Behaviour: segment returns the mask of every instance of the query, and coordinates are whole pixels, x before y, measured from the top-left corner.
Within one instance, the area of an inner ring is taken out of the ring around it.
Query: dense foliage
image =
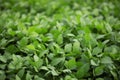
[[[120,80],[120,0],[0,0],[0,80]]]

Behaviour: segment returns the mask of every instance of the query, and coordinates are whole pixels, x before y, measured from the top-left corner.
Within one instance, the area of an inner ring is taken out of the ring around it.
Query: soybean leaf
[[[22,78],[25,72],[25,69],[24,68],[20,70],[19,71],[17,74],[20,78]]]
[[[4,62],[5,64],[7,62],[7,58],[5,56],[1,56],[0,54],[0,61]]]
[[[73,50],[74,54],[80,53],[80,42],[76,41],[73,43]]]
[[[63,38],[62,34],[60,34],[57,39],[57,43],[60,44],[64,43],[63,42]]]
[[[29,73],[28,71],[26,75],[26,80],[32,80],[32,77]]]
[[[30,50],[35,50],[35,48],[33,44],[30,44],[25,47]]]
[[[5,71],[1,71],[0,69],[0,80],[5,80],[6,76],[4,72]]]
[[[103,66],[99,66],[95,68],[95,75],[98,75],[96,76],[103,74],[104,71]]]
[[[98,47],[95,47],[93,50],[92,54],[95,55],[99,55],[97,54],[102,52],[102,49]]]
[[[76,64],[75,58],[72,59],[68,60],[70,61],[66,61],[65,66],[69,69],[75,69],[77,67]]]
[[[71,52],[72,50],[72,44],[70,43],[68,44],[66,44],[64,48],[65,52]]]
[[[64,61],[65,58],[64,57],[62,58],[56,58],[52,59],[51,65],[55,66],[55,65],[59,64],[59,63]]]
[[[84,64],[83,64],[78,70],[76,74],[77,78],[82,78],[86,75],[90,68],[90,64],[88,63]]]
[[[108,64],[113,63],[112,59],[110,57],[106,56],[101,59],[101,63],[106,64]]]
[[[16,76],[16,80],[21,80],[19,76],[17,74]]]

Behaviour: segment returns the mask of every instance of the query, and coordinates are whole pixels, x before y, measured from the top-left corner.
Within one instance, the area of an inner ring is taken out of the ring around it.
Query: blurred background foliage
[[[118,0],[0,0],[0,80],[58,80],[120,80],[120,50],[120,1]]]

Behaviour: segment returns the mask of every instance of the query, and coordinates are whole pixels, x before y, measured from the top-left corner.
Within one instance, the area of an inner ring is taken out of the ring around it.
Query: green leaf
[[[7,62],[7,58],[5,56],[1,56],[0,54],[0,61],[4,62],[5,64]]]
[[[8,30],[8,34],[11,34],[9,35],[14,36],[15,35],[15,31],[13,31],[10,27]]]
[[[98,64],[93,60],[89,61],[91,62],[91,65],[96,66],[98,66]]]
[[[3,64],[5,63],[1,64],[3,63],[0,64],[0,69],[4,70],[5,69],[7,64]]]
[[[16,79],[14,80],[21,80],[19,76],[17,75],[16,74]]]
[[[11,62],[8,66],[9,69],[15,69],[15,66],[13,62]]]
[[[65,52],[71,52],[72,50],[72,44],[70,43],[68,44],[66,44],[64,48]]]
[[[35,74],[34,80],[46,80],[42,78],[36,75]]]
[[[7,47],[6,48],[6,52],[8,52],[12,54],[17,52],[18,50],[16,46],[15,45],[11,45]]]
[[[40,69],[48,71],[48,67],[46,66],[41,66],[41,68]]]
[[[110,32],[108,33],[112,32],[112,29],[109,23],[106,23],[105,29],[106,27],[107,32]]]
[[[45,34],[47,31],[47,29],[43,27],[37,27],[35,31],[40,34]]]
[[[118,77],[116,76],[118,76],[116,72],[112,70],[110,70],[110,71],[114,78],[114,80],[118,80]]]
[[[67,36],[72,37],[74,37],[76,35],[69,33],[68,32]]]
[[[51,72],[53,76],[58,76],[58,73],[53,69]]]
[[[78,80],[78,79],[71,77],[73,76],[67,75],[66,75],[64,80]]]
[[[106,56],[101,59],[101,63],[105,64],[109,64],[113,63],[112,59],[110,57]]]
[[[0,46],[1,48],[5,48],[5,47],[7,44],[7,40],[3,38],[3,39],[0,40]]]
[[[71,70],[70,69],[67,69],[63,70],[63,73],[71,73]]]
[[[95,55],[99,55],[97,54],[102,52],[102,49],[98,47],[95,47],[93,50],[92,54]]]
[[[36,55],[34,55],[34,60],[35,62],[39,61],[39,57]]]
[[[60,34],[57,39],[57,43],[60,44],[64,43],[63,42],[63,38],[62,34]]]
[[[75,69],[77,67],[76,64],[75,58],[74,58],[70,59],[70,60],[65,62],[65,66],[69,69]]]
[[[27,37],[23,37],[18,43],[21,47],[23,47],[27,45],[28,43],[28,38]]]
[[[82,78],[86,75],[90,68],[90,64],[88,63],[84,64],[83,64],[78,70],[76,74],[77,78]]]
[[[95,38],[98,39],[100,39],[105,37],[105,35],[99,35]]]
[[[32,80],[32,77],[29,73],[28,71],[26,75],[26,80]]]
[[[37,73],[38,71],[43,64],[43,60],[42,59],[38,59],[40,60],[33,62],[34,61],[30,61],[31,64],[34,68]]]
[[[18,58],[17,55],[13,54],[12,57],[13,61],[18,62]]]
[[[16,74],[21,78],[22,78],[25,72],[25,69],[23,68]]]
[[[88,53],[88,57],[91,58],[92,58],[92,54],[90,49],[87,48]]]
[[[23,63],[22,62],[22,58],[18,55],[14,55],[14,53],[12,57],[13,59],[13,60],[10,64],[9,62],[8,68],[11,69],[20,69],[22,67]]]
[[[80,42],[76,41],[73,43],[73,51],[76,55],[76,53],[80,53]]]
[[[51,65],[53,65],[54,66],[59,64],[59,63],[64,61],[66,59],[64,58],[56,58],[52,59]]]
[[[102,78],[98,78],[95,80],[105,80]]]
[[[98,75],[96,76],[103,74],[104,70],[103,71],[103,66],[99,66],[95,68],[95,75]]]
[[[35,48],[33,44],[30,44],[26,46],[27,48],[27,49],[31,50],[35,50]]]
[[[5,71],[1,71],[0,69],[0,80],[5,80],[6,76],[4,72]]]

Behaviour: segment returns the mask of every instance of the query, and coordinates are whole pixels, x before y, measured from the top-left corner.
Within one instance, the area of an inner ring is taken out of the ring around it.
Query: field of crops
[[[0,0],[0,80],[120,80],[120,0]]]

